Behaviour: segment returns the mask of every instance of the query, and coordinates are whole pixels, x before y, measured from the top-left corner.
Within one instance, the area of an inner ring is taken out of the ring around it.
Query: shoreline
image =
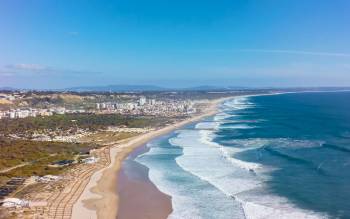
[[[133,160],[141,154],[145,153],[151,149],[144,145],[137,148],[123,161],[121,170],[119,172],[117,186],[118,184],[118,190],[119,202],[117,219],[144,219],[144,218],[161,219],[167,218],[173,210],[172,205],[172,197],[162,192],[158,188],[149,178],[149,168]]]
[[[123,161],[132,152],[137,148],[145,144],[151,140],[175,130],[183,126],[197,121],[209,116],[213,115],[217,112],[219,104],[228,99],[234,98],[232,97],[227,97],[214,100],[211,101],[208,108],[200,114],[187,119],[154,131],[134,137],[125,143],[118,144],[111,147],[109,151],[110,160],[111,160],[110,164],[96,172],[92,175],[87,185],[78,200],[74,203],[72,213],[72,218],[91,218],[115,219],[118,214],[119,199],[118,192],[118,180]]]

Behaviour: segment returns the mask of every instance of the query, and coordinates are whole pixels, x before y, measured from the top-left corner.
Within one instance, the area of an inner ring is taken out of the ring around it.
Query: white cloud
[[[54,72],[55,70],[47,66],[38,64],[33,64],[22,63],[18,64],[9,64],[2,67],[2,69],[0,66],[0,75],[5,77],[9,77],[21,75],[33,75],[50,74]]]
[[[20,63],[22,64],[9,64],[2,67],[2,69],[0,66],[0,76],[7,77],[28,76],[26,75],[35,76],[40,76],[38,77],[47,76],[59,75],[72,76],[79,76],[89,74],[103,74],[100,72],[87,71],[83,70],[70,69],[55,67],[47,66],[39,64],[27,64]]]
[[[50,68],[46,66],[38,64],[25,64],[21,63],[23,64],[14,64],[6,65],[5,67],[6,69],[15,70],[34,71],[38,71],[49,70]]]

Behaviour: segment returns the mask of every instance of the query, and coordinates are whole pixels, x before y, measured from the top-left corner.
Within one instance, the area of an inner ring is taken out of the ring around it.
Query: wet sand
[[[163,219],[168,217],[172,210],[171,197],[161,192],[148,178],[148,168],[134,161],[133,158],[142,153],[145,153],[148,149],[144,146],[137,149],[123,162],[118,181],[118,194],[120,199],[119,203],[117,219]]]
[[[120,185],[118,184],[119,180],[119,175],[124,159],[137,148],[145,144],[151,140],[160,136],[166,134],[183,126],[202,119],[205,117],[213,115],[217,112],[217,108],[218,104],[229,98],[223,98],[211,101],[210,105],[200,114],[174,124],[165,127],[133,138],[125,143],[117,144],[110,148],[110,155],[111,163],[107,166],[98,171],[92,175],[88,184],[79,198],[73,205],[72,218],[87,218],[92,219],[96,218],[107,219],[115,219],[119,213],[119,204],[121,200],[120,194],[118,193]],[[164,210],[157,206],[167,203],[165,200],[160,203],[156,200],[152,205],[150,198],[155,199],[159,198],[163,200],[164,194],[160,195],[156,188],[146,180],[145,182],[141,181],[125,181],[124,185],[130,184],[130,186],[124,187],[123,192],[124,193],[136,198],[132,199],[129,199],[129,205],[133,205],[136,200],[138,208],[142,205],[145,205],[144,209],[152,209],[152,211],[161,211],[160,213],[153,212],[152,215],[163,215],[162,211],[167,212],[167,209]],[[130,207],[131,208],[123,208],[129,210],[132,214],[139,209]],[[147,218],[142,211],[142,218]],[[147,192],[149,189],[154,192]],[[136,189],[139,185],[141,189]],[[132,204],[130,200],[134,201]],[[129,217],[128,218],[133,219],[133,217]]]

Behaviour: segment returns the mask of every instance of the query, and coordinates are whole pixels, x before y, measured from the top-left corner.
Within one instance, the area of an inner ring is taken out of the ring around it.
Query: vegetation
[[[54,142],[43,142],[24,140],[15,140],[4,138],[0,138],[0,181],[3,181],[11,177],[20,176],[42,175],[51,174],[58,174],[64,169],[57,167],[49,167],[48,165],[56,161],[68,159],[74,159],[74,156],[80,153],[84,153],[99,146],[92,144],[80,144],[76,143]],[[18,168],[10,169],[7,168],[18,166]]]
[[[0,132],[4,135],[15,134],[19,135],[30,132],[45,130],[53,131],[60,130],[65,131],[79,128],[92,131],[103,129],[109,126],[126,126],[132,128],[141,128],[145,127],[161,125],[166,122],[165,118],[137,117],[125,116],[114,114],[66,114],[64,115],[56,115],[45,117],[29,117],[21,119],[5,119],[1,120],[0,127]]]
[[[80,139],[80,141],[87,142],[94,142],[100,144],[109,144],[113,142],[119,141],[125,139],[138,135],[138,133],[122,132],[105,131],[101,131],[84,137]]]
[[[93,148],[99,147],[102,144],[123,139],[134,136],[136,133],[118,133],[103,131],[94,134],[90,137],[86,135],[85,143],[52,142],[40,141],[34,141],[23,139],[15,139],[10,135],[25,136],[29,136],[34,133],[57,133],[57,131],[66,131],[66,133],[74,133],[77,128],[92,131],[102,130],[110,126],[123,126],[133,128],[141,128],[153,126],[160,126],[169,121],[165,118],[139,117],[135,117],[112,114],[67,114],[63,115],[56,115],[45,117],[29,117],[21,119],[2,119],[0,125],[0,184],[2,184],[12,177],[25,177],[35,175],[45,175],[49,174],[56,175],[61,173],[67,168],[61,167],[53,167],[49,165],[54,162],[62,160],[70,160],[75,159],[77,154],[86,152]]]

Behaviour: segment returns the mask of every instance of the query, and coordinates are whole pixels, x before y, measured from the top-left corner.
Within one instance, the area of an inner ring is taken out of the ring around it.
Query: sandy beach
[[[117,180],[118,190],[119,202],[117,219],[143,219],[147,218],[154,219],[162,219],[167,218],[172,211],[172,197],[161,192],[149,178],[149,169],[145,166],[133,160],[139,155],[147,152],[150,149],[144,145],[134,150],[123,163],[118,175],[118,182]],[[137,211],[133,210],[137,208]]]
[[[185,125],[199,120],[205,117],[213,115],[217,112],[217,108],[220,103],[229,98],[223,98],[211,101],[209,106],[201,113],[182,121],[148,133],[137,136],[124,143],[118,144],[110,148],[110,155],[111,163],[106,167],[101,169],[93,174],[83,192],[73,207],[72,214],[72,218],[78,219],[83,218],[94,218],[113,219],[117,218],[119,202],[118,191],[119,185],[117,184],[120,170],[124,159],[135,149],[143,145],[149,141],[155,138],[168,133]],[[138,183],[137,185],[142,187],[143,186],[149,189],[149,184]]]

